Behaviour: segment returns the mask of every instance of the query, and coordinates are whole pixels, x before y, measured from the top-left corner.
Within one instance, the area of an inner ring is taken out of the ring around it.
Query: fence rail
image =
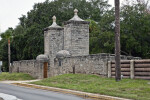
[[[121,74],[123,77],[124,78],[139,79],[150,79],[150,59],[146,59],[148,60],[125,60],[121,61]],[[113,77],[114,79],[115,75],[115,62],[113,61],[109,61],[108,64],[108,77]]]

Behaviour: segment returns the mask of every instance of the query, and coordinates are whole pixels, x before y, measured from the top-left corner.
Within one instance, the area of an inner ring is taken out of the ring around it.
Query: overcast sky
[[[34,4],[34,3],[43,2],[46,0],[0,0],[0,33],[5,31],[5,30],[9,28],[7,27],[13,27],[14,29],[17,24],[18,26],[19,20],[18,18],[22,16],[20,15],[26,15],[28,11],[30,11],[32,8]],[[109,3],[112,5],[114,5],[114,0],[109,0]]]

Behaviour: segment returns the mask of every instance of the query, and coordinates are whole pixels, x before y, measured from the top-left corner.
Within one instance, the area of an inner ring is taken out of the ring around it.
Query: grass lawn
[[[76,74],[66,74],[62,75],[50,78],[35,82],[32,82],[32,84],[42,85],[46,86],[62,88],[67,89],[77,90],[85,92],[95,93],[107,95],[119,97],[128,98],[138,100],[150,100],[150,81],[146,80],[139,80],[123,79],[119,82],[116,82],[115,79],[111,78],[105,78],[98,76],[94,75]]]
[[[27,74],[21,73],[10,73],[12,74],[4,72],[0,74],[0,81],[11,80],[30,80],[35,79],[33,77]]]

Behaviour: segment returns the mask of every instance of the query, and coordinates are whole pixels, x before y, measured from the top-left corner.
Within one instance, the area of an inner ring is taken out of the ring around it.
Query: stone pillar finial
[[[76,8],[74,11],[75,16],[76,14],[77,16],[78,11]]]
[[[54,23],[55,21],[56,23],[56,16],[54,16],[52,18]]]
[[[74,9],[74,17],[69,20],[80,21],[85,21],[83,20],[79,17],[77,13],[78,13],[78,10],[76,9]]]
[[[47,28],[53,27],[62,28],[58,25],[57,25],[56,21],[56,17],[55,14],[52,18],[53,22],[51,26],[50,26]]]

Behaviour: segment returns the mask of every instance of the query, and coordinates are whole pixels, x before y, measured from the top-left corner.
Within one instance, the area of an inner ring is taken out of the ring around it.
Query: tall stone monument
[[[48,69],[49,71],[48,76],[52,76],[53,74],[54,62],[54,58],[55,58],[58,51],[63,50],[64,44],[64,40],[63,42],[64,36],[64,28],[61,27],[56,24],[56,18],[57,17],[53,16],[53,21],[52,25],[44,29],[44,54],[47,55],[48,55],[49,61],[49,65]]]
[[[45,27],[44,36],[44,53],[50,57],[48,58],[52,58],[56,57],[56,53],[61,50],[63,49],[64,45],[63,36],[64,38],[64,28],[61,27],[56,24],[56,18],[54,15],[52,19],[53,19],[53,24],[50,26],[46,28]]]
[[[89,22],[83,20],[77,15],[78,11],[76,8],[74,11],[74,17],[68,21],[67,20],[64,24],[64,49],[70,52],[72,56],[78,56],[89,55]]]

